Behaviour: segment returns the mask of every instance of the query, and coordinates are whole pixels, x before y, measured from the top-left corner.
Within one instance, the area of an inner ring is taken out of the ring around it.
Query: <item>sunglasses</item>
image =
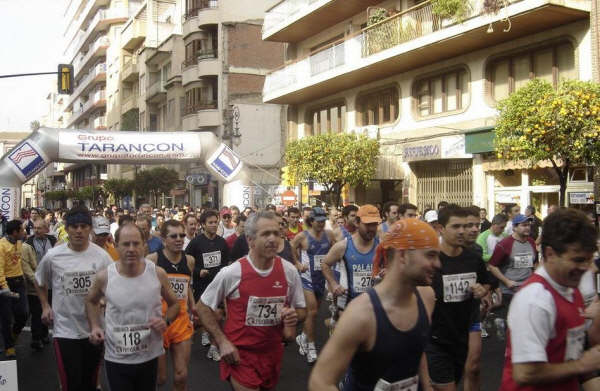
[[[287,227],[288,225],[288,224],[284,222],[280,222],[279,225],[282,227]]]
[[[167,236],[172,239],[176,239],[177,237],[181,238],[185,238],[186,236],[185,232],[180,234],[171,234]]]

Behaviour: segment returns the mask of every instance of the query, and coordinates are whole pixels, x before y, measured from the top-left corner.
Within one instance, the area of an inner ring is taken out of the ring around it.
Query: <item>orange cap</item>
[[[386,249],[391,248],[403,250],[409,250],[431,248],[439,249],[439,237],[435,230],[428,224],[416,218],[409,218],[400,220],[392,225],[389,230],[385,235],[381,246]]]
[[[360,218],[360,222],[365,224],[376,223],[381,223],[381,217],[378,209],[374,206],[370,204],[365,204],[358,209],[356,216]]]

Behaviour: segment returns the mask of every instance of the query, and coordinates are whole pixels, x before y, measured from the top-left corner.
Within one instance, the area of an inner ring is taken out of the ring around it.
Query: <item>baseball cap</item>
[[[530,217],[526,217],[525,215],[521,214],[517,214],[517,215],[513,217],[512,222],[513,226],[517,225],[526,221],[530,221],[534,220]]]
[[[220,212],[220,216],[230,215],[230,217],[232,213],[230,209],[228,208],[222,208]]]
[[[108,220],[104,217],[100,216],[93,218],[93,230],[95,234],[105,234],[110,233],[110,224]]]
[[[438,216],[437,211],[433,210],[429,210],[431,211],[426,212],[424,216],[424,220],[428,223],[432,223],[433,222],[438,221]]]
[[[315,221],[326,221],[327,219],[327,215],[325,211],[325,210],[320,207],[315,207],[311,209],[310,217]]]
[[[383,249],[393,248],[401,250],[410,250],[430,248],[439,249],[439,237],[435,230],[428,224],[416,218],[409,218],[400,220],[393,224],[385,235],[382,244]]]
[[[381,223],[381,217],[378,209],[374,206],[370,204],[367,204],[360,207],[357,212],[356,216],[360,218],[360,222],[365,224],[376,223]]]

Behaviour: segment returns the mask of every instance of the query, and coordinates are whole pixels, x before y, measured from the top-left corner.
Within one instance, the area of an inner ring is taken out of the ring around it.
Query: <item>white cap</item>
[[[426,212],[424,218],[427,223],[431,223],[438,220],[438,216],[437,211],[433,210],[429,210],[431,211]]]
[[[101,234],[110,233],[110,224],[108,220],[104,217],[100,216],[98,216],[93,219],[93,229],[95,234]]]

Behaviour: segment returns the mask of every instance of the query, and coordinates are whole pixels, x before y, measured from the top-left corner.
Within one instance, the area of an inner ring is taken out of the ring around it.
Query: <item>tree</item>
[[[153,196],[154,200],[157,200],[159,195],[163,194],[167,194],[176,187],[179,182],[179,176],[177,171],[163,167],[156,167],[149,170],[138,171],[134,183],[134,188],[138,194],[149,194]]]
[[[104,182],[103,185],[104,190],[114,198],[116,204],[119,205],[122,198],[128,195],[132,194],[134,187],[134,181],[126,179],[112,178],[114,179],[109,179]]]
[[[74,198],[81,200],[88,200],[92,201],[92,203],[97,199],[98,195],[103,194],[103,189],[99,186],[86,186],[79,188],[79,190],[75,193]]]
[[[533,80],[498,104],[499,116],[496,127],[495,147],[498,158],[516,161],[527,161],[532,165],[542,161],[550,161],[559,179],[560,187],[560,205],[565,205],[565,194],[569,169],[577,165],[596,164],[600,162],[600,91],[600,84],[580,81],[563,81],[556,91],[548,81]]]
[[[289,175],[293,181],[299,182],[314,181],[324,186],[329,193],[333,195],[332,204],[339,206],[341,191],[344,185],[356,186],[360,184],[367,185],[375,173],[377,159],[379,152],[379,144],[377,140],[370,139],[363,135],[359,136],[352,134],[343,133],[341,134],[325,134],[303,138],[292,142],[287,145],[285,157]]]

